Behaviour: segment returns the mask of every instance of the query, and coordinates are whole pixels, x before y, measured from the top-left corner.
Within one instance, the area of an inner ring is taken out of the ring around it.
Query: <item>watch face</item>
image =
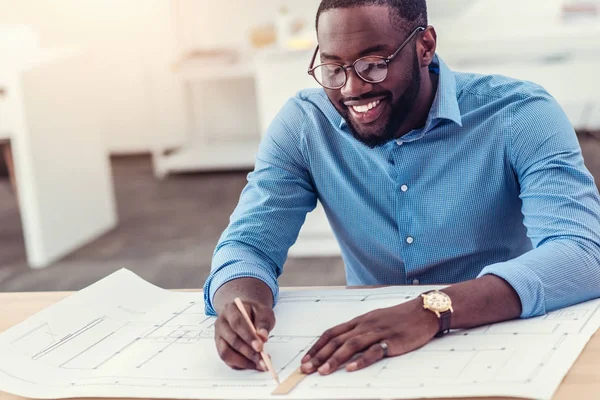
[[[451,301],[449,297],[445,294],[441,292],[430,292],[425,295],[424,300],[424,304],[429,308],[434,311],[443,312],[449,310],[451,306]]]

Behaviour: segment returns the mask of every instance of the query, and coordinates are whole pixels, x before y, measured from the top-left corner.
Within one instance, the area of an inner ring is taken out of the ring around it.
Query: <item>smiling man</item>
[[[265,369],[258,354],[276,322],[272,309],[278,298],[278,278],[307,213],[321,200],[341,248],[349,285],[448,284],[447,288],[393,307],[373,311],[326,331],[303,359],[303,371],[329,374],[352,359],[345,369],[359,370],[385,357],[403,354],[418,348],[451,329],[472,327],[515,318],[527,318],[600,296],[600,202],[594,180],[585,167],[575,133],[557,102],[537,84],[501,77],[452,72],[436,53],[436,31],[428,25],[425,0],[322,0],[317,13],[318,48],[308,70],[324,88],[301,91],[283,106],[260,145],[256,166],[214,254],[212,271],[204,287],[207,314],[217,314],[215,338],[220,357],[231,367]],[[233,301],[238,296],[243,299],[263,340],[256,340]]]

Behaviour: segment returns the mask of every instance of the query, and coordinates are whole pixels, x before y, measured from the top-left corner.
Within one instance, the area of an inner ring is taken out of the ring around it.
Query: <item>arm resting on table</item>
[[[487,266],[479,276],[491,274],[502,278],[510,284],[519,295],[522,305],[521,317],[538,316],[553,310],[589,300],[600,296],[600,204],[598,192],[592,176],[585,167],[577,137],[568,119],[555,101],[540,89],[540,93],[535,93],[514,103],[513,117],[507,153],[521,189],[520,194],[525,225],[534,249],[512,260]]]

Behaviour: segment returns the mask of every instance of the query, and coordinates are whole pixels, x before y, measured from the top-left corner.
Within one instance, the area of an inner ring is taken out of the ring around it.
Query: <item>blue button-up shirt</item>
[[[290,248],[294,243],[307,213],[315,208],[317,200],[321,201],[341,250],[349,285],[410,284],[416,279],[422,284],[451,284],[491,273],[504,279],[518,292],[524,318],[600,296],[600,203],[595,181],[584,165],[579,144],[571,124],[555,100],[541,86],[504,77],[452,72],[437,55],[432,65],[439,74],[437,93],[424,126],[373,150],[357,141],[322,89],[302,90],[285,104],[271,124],[259,148],[254,169],[214,253],[212,269],[204,288],[207,314],[216,314],[211,301],[219,286],[239,277],[253,277],[264,281],[278,298],[278,279]]]

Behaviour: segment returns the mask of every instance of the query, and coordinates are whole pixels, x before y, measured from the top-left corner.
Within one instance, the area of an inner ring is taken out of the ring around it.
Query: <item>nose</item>
[[[343,97],[359,97],[371,91],[373,85],[365,81],[359,77],[356,73],[352,67],[347,70],[347,80],[345,84],[341,89],[341,93]]]

